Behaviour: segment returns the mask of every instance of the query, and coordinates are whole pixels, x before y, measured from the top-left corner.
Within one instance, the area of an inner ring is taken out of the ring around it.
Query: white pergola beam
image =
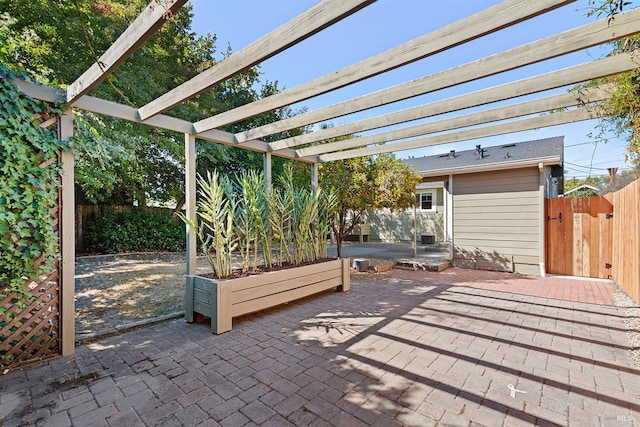
[[[306,83],[254,102],[194,123],[194,132],[199,133],[251,117],[325,93],[391,70],[462,44],[570,3],[576,0],[507,0],[494,6],[379,54]]]
[[[570,85],[602,77],[632,70],[638,66],[632,55],[626,54],[621,54],[560,70],[458,96],[359,121],[314,132],[309,135],[315,135],[314,142],[402,123],[482,105]],[[329,143],[328,147],[335,143]]]
[[[302,157],[344,150],[408,138],[468,127],[540,113],[552,110],[577,106],[600,101],[604,99],[611,93],[612,87],[607,86],[606,88],[592,88],[586,89],[580,93],[570,92],[483,111],[390,131],[341,141],[333,143],[314,146],[296,151],[298,155]]]
[[[20,79],[12,79],[11,82],[24,94],[33,98],[50,103],[64,103],[66,95],[65,91],[56,89],[43,85]]]
[[[476,128],[402,142],[391,144],[387,144],[364,148],[331,153],[319,156],[320,163],[325,162],[374,155],[384,153],[395,152],[431,146],[465,141],[547,127],[583,121],[601,117],[600,113],[597,109],[577,108],[577,109],[517,120],[511,122]]]
[[[324,0],[309,9],[238,52],[219,62],[190,80],[173,89],[142,107],[138,110],[139,118],[145,120],[197,95],[223,81],[281,52],[367,6],[376,0]]]
[[[605,19],[589,24],[509,50],[398,85],[303,114],[298,115],[235,134],[236,140],[240,143],[250,139],[256,139],[288,130],[380,106],[476,80],[529,65],[601,44],[611,40],[630,36],[640,32],[640,7],[616,16],[611,24]],[[270,142],[270,147],[275,150],[306,144],[313,141],[313,133]]]
[[[185,134],[190,134],[192,129],[192,123],[184,120],[165,115],[157,115],[141,122],[138,119],[136,109],[119,103],[104,100],[86,95],[84,95],[73,104],[73,107],[95,113],[169,130]],[[240,147],[236,143],[233,134],[218,130],[213,130],[196,136],[198,138],[253,151],[264,152],[271,151],[267,143],[262,141],[253,141]],[[277,156],[292,159],[296,159],[296,153],[292,150],[282,150],[272,154]],[[305,162],[311,162],[316,161],[304,159]]]
[[[66,98],[68,103],[72,103],[95,87],[130,56],[134,53],[136,49],[153,36],[159,27],[183,6],[188,0],[153,0],[107,50],[102,54],[98,60],[68,87]]]

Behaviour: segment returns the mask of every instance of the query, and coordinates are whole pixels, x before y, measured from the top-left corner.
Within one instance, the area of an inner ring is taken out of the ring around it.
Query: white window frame
[[[416,199],[420,201],[417,207],[417,212],[426,213],[433,213],[437,212],[437,192],[434,190],[426,191],[422,190],[418,190],[416,193]],[[431,196],[431,209],[422,209],[422,199],[423,195],[428,195],[429,193]]]

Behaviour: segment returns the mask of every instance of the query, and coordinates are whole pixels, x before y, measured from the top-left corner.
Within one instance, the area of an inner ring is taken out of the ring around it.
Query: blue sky
[[[378,0],[373,4],[278,55],[262,63],[263,80],[278,81],[281,87],[293,87],[384,51],[500,2],[496,0]],[[398,69],[330,93],[303,101],[292,108],[306,107],[311,110],[375,91],[465,63],[591,22],[596,19],[585,17],[588,0],[579,0],[550,13]],[[218,51],[225,51],[229,43],[234,53],[316,4],[318,0],[190,0],[194,7],[193,30],[199,34],[216,34]],[[567,176],[585,177],[591,169],[591,175],[604,175],[608,167],[629,168],[624,162],[625,142],[612,137],[608,143],[598,142],[588,136],[595,133],[596,120],[453,144],[399,152],[398,157],[439,154],[454,149],[460,150],[473,148],[477,144],[488,146],[565,135],[565,157]],[[335,125],[409,107],[586,62],[602,57],[607,48],[595,47],[587,50],[457,87],[332,120]],[[520,99],[495,104],[495,106],[517,103]],[[547,95],[563,92],[565,88],[543,93]],[[467,113],[474,110],[466,110],[453,115]],[[439,116],[427,120],[436,120],[447,116]],[[639,2],[634,0],[632,7],[636,7]]]

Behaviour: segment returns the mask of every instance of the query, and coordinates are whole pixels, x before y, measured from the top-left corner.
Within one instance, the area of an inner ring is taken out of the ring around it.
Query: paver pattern
[[[625,308],[612,306],[615,285],[605,282],[529,277],[490,272],[450,269],[439,273],[394,270],[383,274],[354,274],[350,293],[327,292],[284,306],[234,320],[233,330],[220,336],[212,335],[206,324],[188,324],[179,319],[79,346],[75,355],[10,373],[0,378],[0,426],[195,426],[285,425],[382,426],[404,425],[421,426],[640,426],[640,368],[633,362],[624,324]]]

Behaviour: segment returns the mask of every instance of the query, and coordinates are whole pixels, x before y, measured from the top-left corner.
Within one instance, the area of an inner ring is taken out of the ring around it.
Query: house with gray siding
[[[563,192],[563,158],[564,136],[544,139],[486,147],[478,145],[473,150],[451,151],[438,155],[403,160],[414,166],[423,177],[416,189],[417,209],[404,212],[377,212],[366,217],[365,221],[371,225],[371,240],[411,242],[416,234],[418,243],[450,242],[450,256],[455,266],[542,275],[545,271],[544,199],[556,197]],[[416,230],[412,229],[414,215],[416,220]]]

